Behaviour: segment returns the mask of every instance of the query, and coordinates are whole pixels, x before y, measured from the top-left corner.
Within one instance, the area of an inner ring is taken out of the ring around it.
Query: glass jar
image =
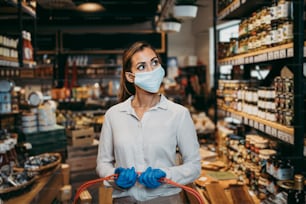
[[[286,77],[282,78],[283,83],[282,84],[282,89],[284,93],[293,93],[294,89],[293,87],[294,85],[293,78],[291,77]]]
[[[291,19],[292,11],[292,2],[287,0],[279,0],[277,6],[277,13],[278,19],[286,20]]]
[[[278,1],[276,0],[272,0],[271,6],[270,9],[271,21],[276,20],[278,18],[277,13],[278,9],[277,4],[278,6]]]
[[[278,179],[279,180],[289,180],[293,178],[294,169],[290,161],[289,160],[285,161],[281,160],[278,160],[276,171],[274,175],[274,177]]]
[[[287,110],[283,112],[283,120],[284,118],[283,123],[283,125],[287,126],[291,127],[289,126],[293,126],[293,120],[294,116],[293,111],[289,110]]]
[[[271,37],[271,42],[272,46],[276,46],[278,43],[279,42],[278,37],[279,37],[278,34],[278,23],[279,22],[275,21],[271,24],[271,29],[270,33]]]
[[[276,40],[275,45],[280,45],[285,44],[285,42],[283,32],[283,21],[279,20],[278,19],[277,30],[277,42]]]

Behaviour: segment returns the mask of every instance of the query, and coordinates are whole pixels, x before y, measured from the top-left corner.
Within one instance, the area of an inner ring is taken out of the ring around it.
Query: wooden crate
[[[67,149],[67,158],[66,163],[70,165],[70,170],[71,172],[82,171],[86,171],[97,168],[96,167],[96,160],[98,152],[98,145],[95,145],[91,144],[93,145],[81,146],[76,146],[78,147],[72,146],[68,146]]]
[[[66,163],[70,165],[70,168],[72,172],[75,171],[83,171],[91,169],[95,169],[96,167],[96,161],[97,157],[96,155],[94,156],[82,157],[68,158],[66,161]]]
[[[91,204],[92,202],[92,197],[90,193],[86,190],[85,190],[80,194],[79,201],[78,203],[81,204]]]
[[[67,157],[70,158],[82,157],[95,156],[98,154],[98,145],[89,145],[87,146],[76,146],[78,147],[71,146],[67,146]]]
[[[75,130],[68,130],[67,128],[66,132],[68,144],[72,146],[83,146],[90,145],[93,143],[94,137],[94,131],[93,127],[88,128]]]

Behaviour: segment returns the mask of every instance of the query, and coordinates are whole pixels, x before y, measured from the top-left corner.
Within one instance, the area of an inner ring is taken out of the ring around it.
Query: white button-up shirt
[[[128,168],[135,167],[137,173],[145,171],[147,167],[158,168],[162,170],[166,173],[166,177],[176,182],[184,185],[192,182],[200,175],[201,167],[200,160],[199,145],[194,125],[189,110],[183,106],[172,102],[162,95],[159,103],[144,113],[143,117],[140,121],[131,105],[132,96],[125,101],[111,107],[106,113],[100,137],[97,161],[97,172],[100,177],[104,177],[114,174],[115,168],[119,167]],[[178,193],[181,189],[165,184],[155,189],[148,189],[137,182],[134,186],[126,190],[113,189],[113,197],[131,196],[140,201],[152,199],[157,197],[170,195]],[[177,146],[182,156],[182,164],[177,165],[176,154]]]

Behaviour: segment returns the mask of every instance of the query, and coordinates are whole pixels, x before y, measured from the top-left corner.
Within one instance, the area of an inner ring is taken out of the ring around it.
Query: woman
[[[181,189],[159,182],[160,178],[166,177],[176,182],[184,185],[193,182],[200,174],[201,167],[200,162],[199,146],[193,122],[188,109],[178,104],[172,102],[158,92],[165,73],[161,65],[161,60],[156,51],[150,45],[145,42],[136,42],[123,53],[123,69],[121,75],[119,98],[120,103],[111,107],[106,113],[101,133],[97,161],[97,172],[100,177],[104,177],[116,173],[118,174],[118,178],[111,184],[113,188],[113,203],[146,203],[157,203],[162,204],[183,203],[179,194]],[[177,147],[182,157],[182,164],[176,164],[176,153]]]

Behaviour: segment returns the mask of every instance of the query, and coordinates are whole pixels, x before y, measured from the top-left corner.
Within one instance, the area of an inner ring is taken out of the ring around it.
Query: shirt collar
[[[134,97],[135,96],[131,96],[123,102],[121,104],[120,111],[130,113],[128,114],[132,114],[134,111],[132,107],[131,102]],[[166,110],[168,107],[168,103],[167,98],[163,95],[161,93],[161,98],[159,103],[154,107],[152,108],[155,109],[160,109],[158,108]]]

